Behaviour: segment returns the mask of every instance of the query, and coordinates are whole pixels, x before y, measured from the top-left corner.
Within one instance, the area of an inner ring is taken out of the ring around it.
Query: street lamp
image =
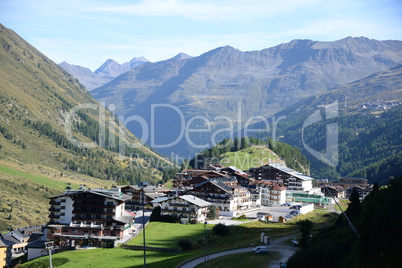
[[[143,241],[144,257],[144,267],[146,267],[146,242],[145,225],[145,193],[144,187],[147,187],[148,185],[148,183],[146,182],[142,182],[137,185],[141,188],[142,196],[141,194],[142,204],[142,216],[143,220],[142,221],[143,237]]]
[[[46,248],[49,252],[49,264],[50,268],[52,268],[52,250],[55,249],[54,242],[52,241],[48,242],[43,243],[45,244],[45,250]]]
[[[205,268],[208,260],[207,254],[208,254],[207,250],[208,250],[207,232],[206,227],[207,223],[205,220],[204,225],[205,241],[205,248],[204,263],[204,268]]]

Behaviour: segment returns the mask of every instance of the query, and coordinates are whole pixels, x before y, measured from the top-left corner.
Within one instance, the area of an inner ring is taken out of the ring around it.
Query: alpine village
[[[194,57],[182,53],[168,60],[152,62],[140,56],[122,65],[110,59],[94,72],[87,68],[65,62],[57,64],[10,29],[0,24],[0,267],[298,267],[402,267],[402,41],[380,41],[363,37],[350,37],[330,42],[295,40],[258,51],[244,52],[229,46],[219,47]]]

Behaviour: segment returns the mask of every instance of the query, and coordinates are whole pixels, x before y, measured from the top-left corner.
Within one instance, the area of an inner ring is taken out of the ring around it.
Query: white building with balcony
[[[206,201],[196,197],[192,195],[182,195],[184,196],[164,197],[160,197],[152,201],[153,207],[160,206],[161,210],[161,215],[177,215],[180,219],[181,223],[185,224],[190,222],[196,223],[205,222],[207,215],[208,211],[208,207],[212,205],[212,203]]]

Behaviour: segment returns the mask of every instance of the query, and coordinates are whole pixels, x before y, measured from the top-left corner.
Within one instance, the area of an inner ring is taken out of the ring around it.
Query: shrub
[[[212,228],[212,229],[215,234],[221,236],[225,236],[230,234],[230,227],[225,225],[221,223],[217,224]]]
[[[243,220],[247,219],[246,215],[244,214],[241,215],[236,218],[241,220],[245,219]]]
[[[181,239],[177,242],[177,246],[181,248],[183,250],[187,250],[191,249],[192,245],[192,242],[190,240],[186,239]]]

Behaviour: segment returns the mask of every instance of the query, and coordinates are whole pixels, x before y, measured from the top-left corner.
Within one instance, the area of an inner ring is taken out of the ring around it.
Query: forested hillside
[[[386,184],[391,176],[396,176],[402,173],[402,153],[402,105],[381,113],[367,114],[341,115],[335,118],[320,121],[310,125],[305,128],[302,136],[303,124],[307,118],[308,114],[293,115],[279,122],[278,127],[278,136],[282,136],[281,141],[303,148],[302,137],[307,145],[317,151],[325,153],[326,140],[327,134],[327,124],[334,123],[338,123],[339,158],[339,162],[336,167],[326,164],[310,155],[309,158],[311,162],[311,173],[313,177],[336,179],[342,176],[356,176],[368,178],[370,183],[377,181],[380,185]],[[306,151],[306,155],[310,154]]]
[[[288,167],[289,167],[305,174],[309,174],[310,164],[306,157],[302,154],[299,148],[293,147],[288,144],[280,142],[275,142],[271,139],[259,139],[251,137],[247,138],[243,136],[240,140],[239,138],[231,139],[226,139],[209,149],[205,150],[189,161],[189,165],[192,167],[201,167],[210,163],[211,160],[217,162],[226,157],[225,154],[229,152],[239,153],[239,157],[244,157],[244,155],[240,153],[241,150],[255,146],[261,146],[266,147],[274,153],[271,157],[275,157],[270,161],[277,162],[284,161]],[[268,157],[261,154],[255,157],[266,158]]]
[[[305,268],[319,268],[323,267],[330,268],[353,268],[364,267],[368,268],[389,267],[400,267],[402,260],[402,231],[400,227],[402,223],[402,176],[391,180],[388,185],[379,189],[375,186],[372,192],[365,198],[361,204],[358,198],[352,200],[346,213],[356,229],[358,234],[354,233],[343,216],[341,214],[338,220],[333,226],[314,235],[305,248],[298,251],[288,261],[287,267],[292,268],[296,267]]]

